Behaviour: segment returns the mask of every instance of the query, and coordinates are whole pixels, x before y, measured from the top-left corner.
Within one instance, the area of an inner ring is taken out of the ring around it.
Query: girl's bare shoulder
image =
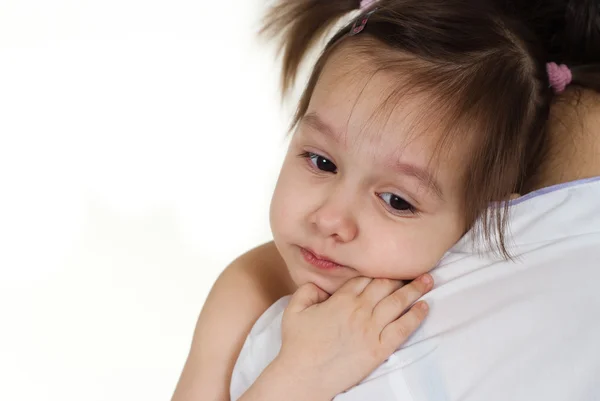
[[[283,261],[274,244],[270,242],[249,251],[232,262],[220,275],[208,296],[198,319],[190,351],[174,395],[171,401],[184,401],[200,399],[229,400],[229,385],[234,365],[246,337],[255,322],[266,309],[277,300],[293,291],[293,287]]]

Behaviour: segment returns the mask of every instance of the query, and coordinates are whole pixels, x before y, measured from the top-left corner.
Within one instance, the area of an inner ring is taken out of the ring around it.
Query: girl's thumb
[[[313,305],[323,302],[328,299],[330,295],[319,287],[313,283],[309,282],[300,286],[292,296],[288,305],[288,309],[292,312],[300,312]]]

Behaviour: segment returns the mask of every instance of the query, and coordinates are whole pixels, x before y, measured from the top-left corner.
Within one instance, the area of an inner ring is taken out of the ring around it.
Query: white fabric
[[[453,401],[457,400],[506,401],[583,401],[600,400],[600,179],[581,181],[544,189],[515,202],[511,207],[512,242],[508,247],[516,261],[501,261],[489,254],[478,255],[468,236],[459,242],[432,272],[437,286],[424,297],[431,305],[430,316],[408,342],[360,384],[336,397],[335,401]],[[231,385],[231,400],[239,398],[277,354],[281,344],[280,330],[282,313],[290,298],[285,297],[273,305],[257,322],[246,340],[234,370]]]

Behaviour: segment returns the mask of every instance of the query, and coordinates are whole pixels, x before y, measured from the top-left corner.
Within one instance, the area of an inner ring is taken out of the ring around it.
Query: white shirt
[[[425,298],[430,305],[430,315],[414,335],[383,364],[361,383],[336,397],[335,401],[455,401],[459,400],[504,401],[600,401],[600,177],[542,189],[514,201],[510,208],[511,241],[507,248],[516,261],[499,260],[497,256],[481,252],[468,235],[455,246],[432,272],[436,286]],[[258,320],[247,338],[234,369],[231,384],[231,400],[239,398],[277,354],[281,345],[281,317],[290,297],[286,297],[273,304]]]

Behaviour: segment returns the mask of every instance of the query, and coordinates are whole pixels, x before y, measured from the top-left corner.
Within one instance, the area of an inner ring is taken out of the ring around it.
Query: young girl
[[[505,201],[522,189],[525,176],[539,158],[551,90],[543,58],[533,51],[535,41],[521,25],[490,9],[481,1],[384,0],[375,2],[361,2],[358,20],[335,34],[317,62],[302,97],[294,121],[295,130],[271,203],[271,224],[274,241],[297,287],[310,282],[331,295],[350,279],[361,276],[409,281],[431,270],[443,256],[481,217],[483,234],[499,252],[505,254]],[[321,32],[360,4],[349,0],[332,2],[314,1],[284,1],[272,11],[267,29],[284,35],[284,90],[290,88],[302,59]],[[250,372],[233,372],[246,378],[244,385],[233,381],[239,396],[252,382]],[[250,369],[260,363],[255,359],[237,369]],[[263,370],[254,369],[254,379]],[[497,208],[487,208],[496,201]]]
[[[298,107],[293,124],[295,131],[272,199],[271,222],[274,241],[297,287],[310,281],[330,294],[351,278],[360,276],[410,280],[432,269],[443,255],[481,218],[481,232],[495,250],[506,256],[505,241],[506,201],[514,194],[523,190],[524,177],[534,171],[541,152],[551,92],[545,57],[536,53],[535,39],[522,25],[486,7],[485,2],[465,0],[439,1],[405,0],[371,2],[366,1],[283,1],[270,14],[266,31],[283,35],[283,90],[290,88],[303,57],[324,31],[348,13],[361,6],[359,19],[335,33],[316,63]]]
[[[408,280],[430,270],[479,218],[483,237],[507,257],[504,235],[507,202],[511,195],[523,190],[524,177],[533,175],[543,148],[543,136],[552,90],[562,91],[569,78],[562,67],[551,64],[547,71],[547,55],[538,53],[536,39],[525,27],[477,1],[384,1],[369,4],[363,2],[358,22],[339,31],[331,40],[315,66],[294,121],[296,129],[273,199],[271,221],[275,243],[296,286],[311,282],[331,295],[358,276]],[[356,2],[297,1],[284,3],[273,11],[270,28],[285,33],[284,88],[289,88],[303,56],[321,32],[360,5]],[[364,282],[358,294],[370,288]],[[393,293],[392,285],[384,292]]]

